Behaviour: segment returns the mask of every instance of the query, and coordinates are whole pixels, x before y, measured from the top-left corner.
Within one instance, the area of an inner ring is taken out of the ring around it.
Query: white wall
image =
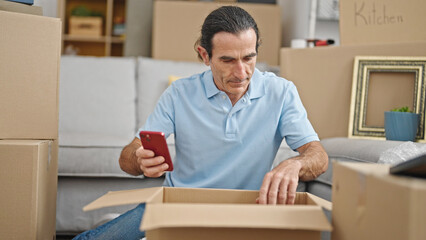
[[[34,5],[39,6],[41,6],[43,9],[43,14],[44,16],[53,17],[57,17],[57,1],[59,0],[34,0]]]
[[[311,0],[277,0],[277,4],[281,7],[282,21],[282,47],[289,47],[292,39],[307,39],[309,36],[309,19],[311,4]],[[337,20],[316,20],[315,38],[322,39],[333,39],[336,41],[336,45],[338,45],[340,41],[339,38],[339,25]]]

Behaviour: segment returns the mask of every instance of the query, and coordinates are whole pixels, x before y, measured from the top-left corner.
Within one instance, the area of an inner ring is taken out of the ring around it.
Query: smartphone
[[[169,152],[166,140],[165,138],[165,134],[162,132],[144,131],[140,131],[140,138],[144,149],[146,149],[150,150],[154,152],[155,156],[163,156],[165,159],[165,163],[167,163],[169,167],[166,171],[173,171],[173,165]]]

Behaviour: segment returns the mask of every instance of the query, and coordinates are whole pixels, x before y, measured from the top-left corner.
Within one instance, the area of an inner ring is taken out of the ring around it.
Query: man
[[[119,162],[123,171],[133,175],[143,174],[148,177],[159,177],[166,173],[165,185],[175,187],[190,187],[247,189],[260,190],[258,204],[294,204],[298,180],[307,181],[312,180],[324,172],[328,165],[328,157],[309,121],[294,84],[271,73],[262,73],[255,68],[260,38],[256,23],[248,13],[239,7],[227,6],[215,10],[207,16],[201,30],[201,36],[195,47],[201,59],[211,70],[174,82],[162,95],[154,111],[140,130],[161,131],[168,135],[175,134],[176,153],[174,171],[165,173],[168,167],[162,156],[154,156],[153,152],[143,148],[138,137],[123,149]],[[86,232],[80,237],[92,235],[100,239],[108,238],[137,239],[145,236],[138,229],[144,208],[142,203],[136,208],[97,229]],[[284,161],[271,170],[276,153],[284,138],[292,149],[296,149],[301,155]]]

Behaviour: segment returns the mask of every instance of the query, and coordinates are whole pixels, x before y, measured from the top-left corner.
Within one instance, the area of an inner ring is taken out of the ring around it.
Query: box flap
[[[332,211],[332,204],[331,202],[321,198],[309,193],[305,193],[308,195],[308,201],[311,202],[316,205],[320,206],[325,209],[329,211]]]
[[[146,202],[157,201],[160,199],[162,200],[163,191],[163,187],[157,187],[153,188],[149,188],[130,190],[117,191],[109,192],[92,202],[87,205],[83,208],[83,211],[88,211],[106,207],[139,203]]]
[[[389,172],[390,165],[386,164],[366,163],[347,162],[333,161],[334,167],[337,167],[342,166],[342,167],[354,170],[365,175],[374,174],[379,174],[379,175],[383,174],[387,175]]]
[[[158,204],[154,203],[152,204],[147,204],[143,219],[141,225],[141,230],[149,230],[161,228],[186,227],[213,227],[236,228],[251,228],[274,229],[308,230],[321,231],[331,231],[331,226],[324,214],[319,206],[281,205],[283,206],[271,205],[239,204],[184,204],[178,203]]]

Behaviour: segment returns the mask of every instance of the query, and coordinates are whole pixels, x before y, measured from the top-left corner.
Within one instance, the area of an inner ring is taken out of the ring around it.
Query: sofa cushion
[[[85,146],[122,147],[127,144],[133,139],[136,127],[136,111],[135,80],[136,62],[135,58],[108,58],[71,56],[61,56],[60,84],[59,105],[59,142],[60,146]]]
[[[121,170],[118,161],[122,148],[120,147],[83,147],[63,146],[59,148],[58,157],[59,161],[58,168],[58,175],[61,176],[86,177],[132,177]]]
[[[58,175],[62,177],[66,176],[73,177],[108,177],[131,178],[135,178],[135,177],[128,174],[121,170],[119,163],[119,157],[123,147],[86,147],[64,146],[59,147],[58,160]],[[174,143],[168,145],[170,154],[173,159],[176,153]],[[137,178],[144,178],[144,176],[138,176]]]
[[[321,141],[322,144],[328,154],[330,159],[342,160],[346,160],[360,162],[370,162],[377,163],[380,158],[380,156],[384,151],[402,144],[405,142],[397,141],[388,141],[378,140],[362,139],[340,138],[328,138]],[[414,143],[417,145],[421,145],[421,143]]]
[[[160,60],[148,58],[140,57],[138,59],[138,66],[137,97],[138,107],[137,111],[138,113],[137,126],[138,128],[142,127],[150,113],[153,111],[158,100],[163,92],[169,86],[169,76],[172,75],[182,77],[188,77],[194,74],[200,73],[209,69],[204,63],[163,60]]]

